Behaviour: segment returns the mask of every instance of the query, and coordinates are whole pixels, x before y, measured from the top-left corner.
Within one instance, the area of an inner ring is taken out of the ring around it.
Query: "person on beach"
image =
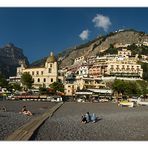
[[[90,115],[88,111],[85,115],[87,122],[87,123],[90,122],[91,118],[90,120]]]
[[[23,106],[22,110],[23,111],[19,112],[25,115],[31,116],[33,114],[28,110],[27,110],[26,106]]]
[[[81,123],[85,123],[86,125],[87,122],[86,117],[83,115],[82,114]]]
[[[6,112],[7,111],[5,106],[2,106],[2,108],[0,110],[4,112]]]
[[[94,112],[91,116],[91,120],[94,124],[96,121],[96,116]]]

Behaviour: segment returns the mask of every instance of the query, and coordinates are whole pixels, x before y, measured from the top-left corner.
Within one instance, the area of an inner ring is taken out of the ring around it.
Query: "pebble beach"
[[[12,133],[16,130],[21,126],[23,125],[35,117],[38,117],[36,116],[40,115],[45,112],[48,108],[52,108],[55,104],[55,103],[46,102],[42,102],[24,101],[0,101],[0,107],[5,106],[7,110],[6,112],[0,111],[0,140],[3,140]],[[27,116],[20,114],[19,113],[24,105],[26,105],[28,110],[30,110],[33,114],[33,116]]]
[[[41,140],[64,141],[111,141],[126,140],[124,141],[143,140],[148,140],[148,106],[140,106],[132,108],[124,107],[118,107],[117,104],[111,103],[65,103],[64,105],[55,112],[53,117],[49,118],[40,128],[36,134],[32,139],[33,140]],[[91,123],[83,124],[79,121],[81,121],[81,115],[89,111],[91,113],[95,113],[98,119],[96,123]]]
[[[53,116],[47,119],[40,127],[35,133],[30,140],[45,141],[148,141],[148,106],[137,106],[133,108],[116,106],[118,105],[110,102],[108,103],[85,103],[65,102],[53,115]],[[4,105],[7,109],[7,112],[0,112],[0,140],[4,140],[4,139],[18,128],[33,118],[47,111],[47,109],[51,108],[57,103],[45,102],[40,102],[26,101],[28,102],[20,101],[1,101],[0,105]],[[81,123],[81,115],[87,113],[85,112],[95,113],[97,117],[96,123],[92,123],[92,122],[84,124]],[[28,109],[32,111],[33,116],[25,116],[18,113],[23,105],[26,105]]]

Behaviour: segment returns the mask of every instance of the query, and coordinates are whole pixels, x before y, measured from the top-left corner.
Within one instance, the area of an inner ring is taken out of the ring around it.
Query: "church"
[[[17,68],[17,76],[15,77],[21,77],[22,74],[26,72],[30,74],[32,77],[34,81],[33,86],[35,88],[44,87],[42,86],[46,87],[50,87],[48,86],[54,82],[57,82],[58,80],[58,65],[55,57],[53,53],[51,52],[49,57],[47,59],[45,63],[44,67],[30,67],[32,68],[26,67],[26,66],[24,62],[20,62],[20,67]]]

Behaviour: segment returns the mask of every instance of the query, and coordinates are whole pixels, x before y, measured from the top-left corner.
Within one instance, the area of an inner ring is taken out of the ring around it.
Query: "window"
[[[58,79],[58,82],[62,82],[62,80],[60,79]]]
[[[46,78],[45,77],[43,81],[46,82]]]
[[[49,67],[48,72],[51,73],[51,68],[50,69]]]
[[[41,75],[43,75],[43,71],[41,71]]]
[[[50,68],[52,68],[52,64],[50,64]]]
[[[34,71],[32,71],[32,75],[34,75]]]
[[[38,76],[39,72],[39,71],[37,71],[36,73]]]
[[[39,77],[37,81],[40,82],[40,81]]]
[[[51,82],[53,82],[53,78],[51,78]]]

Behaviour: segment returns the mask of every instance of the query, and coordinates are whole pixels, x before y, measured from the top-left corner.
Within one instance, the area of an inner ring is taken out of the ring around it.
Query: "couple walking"
[[[82,115],[82,119],[81,122],[84,123],[88,123],[92,121],[94,124],[96,121],[96,117],[95,113],[91,114],[88,112],[84,115]]]

